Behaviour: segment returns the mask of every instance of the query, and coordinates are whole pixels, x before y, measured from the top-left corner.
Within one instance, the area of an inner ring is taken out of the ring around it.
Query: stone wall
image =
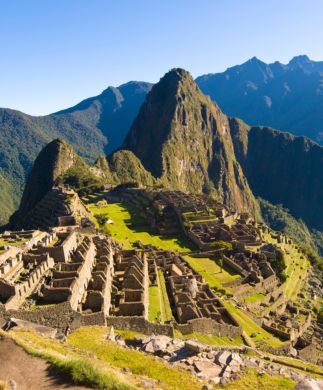
[[[17,310],[11,310],[7,311],[5,315],[7,319],[12,317],[36,323],[47,326],[56,328],[64,331],[68,324],[73,329],[78,328],[82,323],[82,317],[80,313],[73,311],[68,301],[63,303],[59,304],[48,307],[40,308],[31,311]]]
[[[106,317],[103,311],[98,312],[89,314],[82,314],[81,317],[81,324],[82,326],[97,325],[105,326],[106,324]]]
[[[175,323],[174,326],[175,329],[178,330],[183,334],[190,334],[196,332],[207,334],[215,335],[221,337],[225,337],[234,338],[242,335],[242,330],[240,326],[234,326],[227,324],[222,324],[213,320],[209,318],[198,318],[189,321],[185,324],[179,324]]]
[[[115,317],[107,317],[107,325],[113,325],[115,328],[123,330],[130,330],[149,335],[154,334],[159,334],[166,335],[173,338],[174,331],[173,326],[168,324],[162,324],[152,323],[148,321],[142,317],[136,317],[119,316]]]

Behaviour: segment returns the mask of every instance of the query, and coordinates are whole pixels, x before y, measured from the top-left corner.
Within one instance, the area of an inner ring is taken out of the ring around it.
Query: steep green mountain
[[[109,167],[112,174],[112,180],[115,184],[119,184],[133,182],[146,186],[151,186],[157,183],[152,175],[143,166],[141,162],[131,151],[125,150],[121,150],[114,153],[108,157]]]
[[[44,197],[52,188],[59,177],[74,166],[78,166],[80,171],[87,166],[80,157],[76,154],[71,146],[61,139],[56,139],[48,144],[38,155],[35,161],[24,189],[19,208],[12,216],[9,221],[13,225],[18,225],[20,220],[24,218]]]
[[[151,85],[143,82],[130,82],[117,88],[110,87],[98,96],[87,99],[72,108],[50,115],[39,117],[30,116],[18,111],[7,109],[0,109],[0,175],[2,179],[2,197],[5,202],[1,202],[0,220],[5,221],[18,204],[25,182],[34,160],[42,148],[49,142],[58,137],[62,137],[72,144],[78,154],[90,161],[94,161],[104,151],[109,153],[121,144]],[[10,201],[4,200],[10,196]]]
[[[231,118],[230,125],[236,157],[242,167],[254,194],[263,198],[274,204],[281,204],[288,209],[293,216],[304,221],[308,227],[323,231],[323,148],[307,138],[295,136],[265,127],[250,127],[239,120]]]
[[[285,209],[282,205],[274,205],[265,200],[261,198],[258,198],[259,203],[261,208],[261,212],[264,219],[265,223],[273,229],[273,230],[280,231],[286,234],[291,237],[297,242],[304,245],[308,245],[312,247],[317,247],[313,236],[307,227],[302,220],[298,220],[290,215],[289,210]]]
[[[255,57],[240,65],[228,68],[225,72],[200,76],[195,80],[203,92],[217,102],[221,108],[226,114],[241,118],[251,125],[264,125],[288,131],[296,135],[305,135],[322,144],[323,143],[323,61],[318,62],[310,60],[306,55],[294,57],[287,65],[276,62],[269,64],[264,63]]]
[[[68,186],[75,190],[79,195],[83,195],[94,192],[101,188],[103,184],[112,184],[117,185],[131,182],[149,186],[154,185],[156,182],[150,173],[146,171],[139,160],[132,152],[123,150],[115,152],[107,158],[101,156],[92,167],[76,154],[71,145],[61,139],[55,139],[45,146],[36,158],[25,187],[19,208],[10,218],[10,228],[33,228],[39,226],[45,228],[44,222],[41,216],[52,223],[57,219],[52,217],[55,210],[50,210],[49,207],[55,207],[62,210],[69,207],[64,201],[59,193],[51,190],[55,186]],[[78,209],[82,208],[82,204],[77,204]]]
[[[230,124],[228,119],[213,102],[201,92],[189,73],[182,69],[174,69],[169,72],[152,88],[132,126],[123,147],[132,151],[141,161],[144,167],[163,183],[167,187],[194,192],[201,192],[207,188],[212,187],[220,199],[230,207],[240,210],[250,210],[256,213],[257,204],[250,190],[241,168],[235,157],[230,131]]]

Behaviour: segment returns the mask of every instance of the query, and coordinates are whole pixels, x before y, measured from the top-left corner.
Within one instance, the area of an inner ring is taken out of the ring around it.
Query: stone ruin
[[[237,336],[241,334],[241,328],[225,308],[200,275],[192,269],[182,257],[172,252],[160,251],[150,247],[143,247],[138,250],[122,250],[106,236],[95,234],[85,234],[75,229],[59,227],[49,232],[31,231],[21,234],[28,238],[15,254],[2,259],[0,266],[0,301],[1,311],[18,318],[24,319],[45,325],[57,326],[57,314],[61,317],[59,326],[65,326],[71,321],[79,327],[82,323],[103,325],[107,321],[117,321],[120,328],[135,326],[143,333],[161,332],[170,336],[176,328],[184,333],[201,332],[206,331],[211,334]],[[173,316],[165,324],[148,322],[149,302],[149,286],[161,287],[159,278],[164,278],[167,294]],[[7,239],[11,235],[6,233]]]

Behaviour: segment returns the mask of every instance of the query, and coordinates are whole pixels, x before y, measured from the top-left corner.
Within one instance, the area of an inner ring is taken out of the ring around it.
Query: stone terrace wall
[[[17,310],[10,310],[6,312],[5,316],[8,320],[8,318],[12,317],[24,320],[59,329],[63,331],[69,324],[73,330],[81,326],[82,321],[81,314],[73,311],[69,303],[65,302],[53,306],[36,309],[31,311]]]
[[[221,337],[227,337],[234,338],[242,335],[242,330],[240,326],[234,326],[226,324],[221,324],[211,319],[207,318],[199,318],[188,321],[186,324],[179,324],[175,323],[174,328],[178,330],[183,334],[190,334],[196,332],[202,333],[211,334]]]
[[[174,332],[173,326],[168,324],[162,324],[152,323],[148,321],[142,317],[134,317],[119,316],[115,317],[107,317],[107,325],[113,326],[118,329],[125,330],[130,330],[150,335],[153,334],[159,334],[166,335],[173,338]]]
[[[82,326],[97,325],[105,326],[106,324],[106,317],[104,312],[102,311],[98,312],[89,314],[82,314],[81,317],[81,324]]]

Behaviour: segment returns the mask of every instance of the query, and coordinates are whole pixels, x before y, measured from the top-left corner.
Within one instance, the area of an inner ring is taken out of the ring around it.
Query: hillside
[[[294,57],[287,65],[277,62],[267,64],[255,57],[242,64],[228,68],[225,72],[205,75],[199,77],[195,80],[203,92],[217,102],[221,108],[226,114],[240,118],[252,125],[264,125],[288,131],[296,135],[305,135],[319,143],[323,143],[323,123],[322,119],[323,99],[322,79],[323,75],[323,61],[311,61],[306,55]]]
[[[230,119],[232,135],[237,159],[240,163],[247,178],[253,193],[275,204],[281,204],[290,211],[293,216],[304,221],[309,227],[322,230],[323,226],[322,218],[323,212],[323,148],[307,138],[295,136],[265,127],[250,127],[235,119]]]
[[[213,192],[227,205],[238,210],[250,210],[257,213],[257,205],[239,164],[235,159],[228,118],[222,113],[216,105],[201,92],[189,73],[182,69],[173,69],[164,76],[152,89],[148,95],[125,140],[124,148],[132,151],[141,161],[144,167],[163,183],[167,187],[197,193],[204,191]]]
[[[0,209],[0,220],[5,222],[10,214],[17,206],[28,174],[37,155],[46,144],[57,137],[63,137],[75,148],[76,152],[89,161],[93,161],[104,152],[110,152],[120,145],[141,105],[147,92],[150,88],[150,84],[142,82],[130,82],[117,88],[110,87],[97,96],[85,100],[73,107],[53,114],[41,117],[33,117],[18,111],[7,109],[0,109],[0,174],[4,183],[2,187],[2,196],[5,200],[10,197],[11,201],[4,202],[5,206]]]

